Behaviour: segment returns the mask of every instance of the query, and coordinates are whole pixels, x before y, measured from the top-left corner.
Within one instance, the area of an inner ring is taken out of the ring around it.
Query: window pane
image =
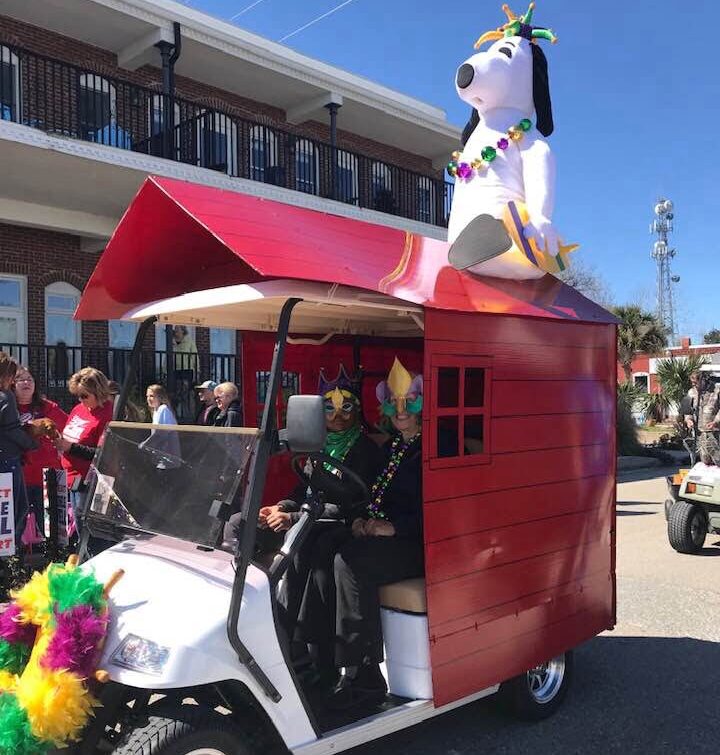
[[[15,120],[15,115],[14,111],[16,95],[15,91],[15,66],[10,63],[9,55],[4,52],[7,48],[0,48],[0,55],[5,59],[0,62],[0,119],[5,120]]]
[[[19,332],[18,319],[14,317],[0,317],[0,344],[13,344],[18,343]]]
[[[464,382],[464,401],[466,407],[484,407],[485,374],[485,370],[482,368],[466,368]]]
[[[459,398],[459,368],[449,367],[443,367],[438,370],[438,407],[443,408],[457,407]]]
[[[210,352],[214,354],[235,354],[235,330],[223,328],[210,328]]]
[[[64,312],[74,313],[78,303],[77,297],[54,294],[47,294],[46,307],[49,310]]]
[[[455,457],[459,455],[458,432],[459,424],[457,416],[438,418],[437,429],[437,454],[439,458]]]
[[[465,455],[484,454],[484,415],[476,415],[474,416],[466,416],[464,419],[464,449]]]
[[[75,346],[79,345],[77,335],[78,327],[78,323],[69,316],[60,314],[50,314],[46,314],[46,343],[49,345],[55,345],[62,341],[68,346]]]
[[[0,307],[15,308],[20,308],[21,304],[21,286],[19,281],[0,278]]]
[[[109,344],[111,348],[132,348],[134,344],[135,338],[137,331],[137,323],[118,321],[109,321]]]

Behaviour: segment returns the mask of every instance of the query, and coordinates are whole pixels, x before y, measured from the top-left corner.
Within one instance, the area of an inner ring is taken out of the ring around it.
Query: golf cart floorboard
[[[386,712],[411,702],[410,698],[405,698],[393,695],[388,695],[382,703],[375,705],[367,705],[343,711],[334,711],[318,708],[316,712],[316,718],[319,729],[324,735],[360,721]]]

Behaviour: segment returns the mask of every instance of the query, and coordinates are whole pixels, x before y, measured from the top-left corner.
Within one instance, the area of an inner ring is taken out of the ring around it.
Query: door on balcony
[[[417,191],[417,219],[421,222],[431,224],[435,224],[437,220],[435,187],[431,178],[427,177],[419,177]]]
[[[103,369],[104,365],[92,364],[82,365],[80,322],[73,319],[73,315],[79,303],[80,291],[70,284],[63,282],[57,282],[45,287],[45,332],[46,336],[48,388],[64,391],[69,377],[84,366],[91,366]]]
[[[319,155],[316,147],[314,143],[306,139],[298,139],[295,145],[295,190],[311,194],[318,194],[319,184]]]
[[[357,156],[353,154],[339,149],[336,154],[335,185],[335,194],[334,198],[345,203],[358,204],[359,200],[358,171],[358,163]]]
[[[172,146],[172,160],[178,160],[180,149],[180,107],[177,102],[173,103],[173,110],[174,118],[172,123],[165,124],[165,113],[163,95],[155,94],[150,99],[148,110],[148,131],[149,137],[146,150],[142,150],[149,154],[160,157],[165,156],[163,147],[166,137]]]
[[[371,182],[372,208],[378,211],[393,214],[395,210],[395,203],[393,195],[393,186],[391,168],[387,165],[376,161],[372,166]]]
[[[0,120],[14,121],[19,122],[20,118],[20,69],[18,57],[6,46],[0,45]]]
[[[273,130],[265,126],[254,126],[250,131],[250,152],[249,156],[250,170],[250,176],[252,180],[279,185],[285,185],[284,169],[278,165],[278,147],[277,136]]]
[[[78,96],[78,116],[80,135],[82,139],[120,148],[129,149],[131,145],[130,134],[118,126],[117,117],[117,102],[116,87],[103,77],[95,74],[80,74],[78,82],[79,89]]]
[[[197,136],[198,164],[203,167],[233,175],[238,175],[236,158],[237,152],[237,127],[229,116],[215,112],[202,112],[197,118]]]

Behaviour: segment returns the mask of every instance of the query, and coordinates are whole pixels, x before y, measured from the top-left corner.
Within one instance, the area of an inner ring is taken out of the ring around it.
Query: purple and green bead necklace
[[[507,130],[506,134],[497,141],[495,146],[484,146],[481,151],[481,157],[468,162],[462,160],[462,154],[457,151],[453,152],[452,159],[447,166],[447,171],[449,175],[466,181],[470,180],[488,167],[488,165],[498,156],[498,150],[503,151],[507,150],[511,141],[519,142],[532,127],[532,123],[529,118],[525,118]]]
[[[383,498],[400,465],[401,461],[416,441],[420,439],[421,433],[419,432],[407,441],[404,441],[403,436],[399,435],[392,441],[389,460],[385,468],[378,476],[371,490],[371,500],[367,507],[368,516],[373,519],[386,519],[387,515],[382,509]]]

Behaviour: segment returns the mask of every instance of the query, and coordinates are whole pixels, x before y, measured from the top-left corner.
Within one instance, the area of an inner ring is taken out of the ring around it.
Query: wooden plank
[[[472,625],[449,635],[431,635],[431,653],[433,665],[442,665],[478,652],[483,652],[512,639],[533,632],[582,611],[597,610],[610,612],[612,592],[611,575],[607,573],[566,585],[491,609]]]
[[[426,584],[437,583],[464,575],[469,575],[518,561],[592,542],[606,534],[609,540],[612,518],[612,506],[605,504],[593,509],[546,519],[542,519],[499,529],[488,530],[429,544],[426,548]]]
[[[570,381],[579,380],[606,380],[611,370],[616,369],[612,353],[601,349],[583,349],[558,343],[543,345],[496,344],[476,343],[465,341],[456,342],[428,340],[425,347],[435,356],[442,354],[490,356],[493,360],[492,364],[495,380],[523,379],[532,380],[554,379]]]
[[[459,497],[496,490],[511,490],[517,488],[609,474],[614,463],[614,450],[606,444],[579,447],[530,451],[493,456],[489,464],[453,468],[450,472],[446,470],[433,470],[426,464],[424,468],[423,480],[425,501],[441,500],[450,496]]]
[[[587,542],[565,550],[530,558],[483,571],[458,577],[441,583],[427,585],[428,607],[428,619],[432,633],[453,631],[474,622],[476,615],[492,607],[600,572],[609,573],[611,560],[610,533],[598,533],[598,540]],[[453,628],[440,626],[453,621]]]
[[[444,705],[492,685],[505,681],[578,645],[610,627],[610,619],[605,608],[578,613],[535,631],[493,647],[491,650],[474,654],[443,665],[433,665],[433,680],[434,702],[436,706]]]
[[[548,517],[553,517],[587,509],[597,505],[614,503],[615,481],[609,474],[561,482],[549,483],[508,491],[504,490],[436,501],[425,503],[424,510],[426,544],[447,539]],[[454,494],[454,489],[445,492]]]
[[[448,341],[471,340],[483,344],[491,344],[546,345],[560,342],[567,346],[573,346],[585,349],[610,349],[614,336],[612,326],[586,323],[555,321],[525,318],[513,316],[487,315],[480,322],[476,316],[438,311],[433,311],[427,318],[425,334],[427,339]],[[472,334],[473,338],[468,338],[468,334]]]
[[[599,412],[606,415],[608,426],[615,399],[608,382],[597,380],[575,381],[547,380],[541,381],[519,380],[503,380],[495,378],[493,382],[492,391],[492,417],[556,414],[569,414]],[[566,441],[565,446],[574,445]]]
[[[597,412],[566,414],[550,414],[533,416],[534,412],[526,416],[506,417],[493,417],[491,421],[492,453],[497,454],[512,452],[547,449],[596,443],[609,442],[615,431],[610,421],[611,414],[604,412]]]

